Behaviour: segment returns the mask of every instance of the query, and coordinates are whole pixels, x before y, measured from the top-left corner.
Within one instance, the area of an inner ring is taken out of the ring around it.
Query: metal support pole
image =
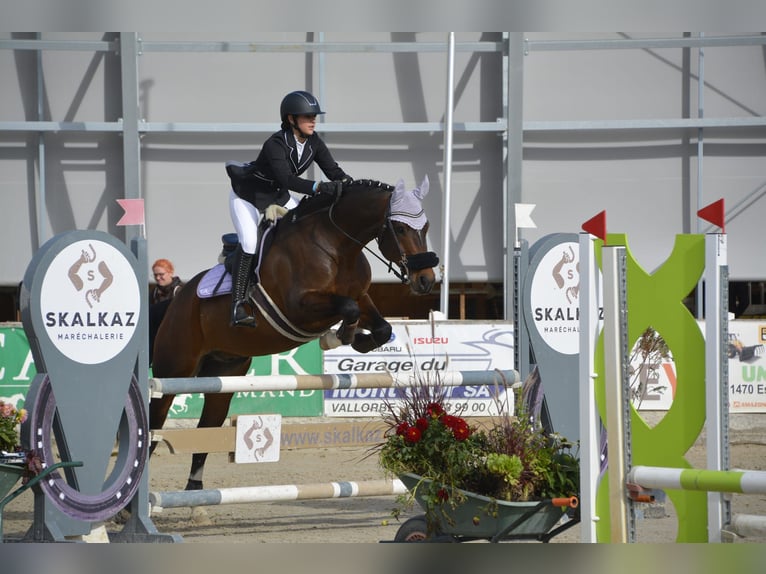
[[[47,211],[46,188],[47,188],[46,167],[46,143],[45,132],[38,132],[38,190],[36,200],[36,211],[38,243],[37,247],[42,246],[51,236]],[[44,97],[44,78],[42,66],[42,50],[36,50],[36,77],[37,99],[37,117],[38,121],[44,121],[45,98]],[[36,37],[38,41],[41,39],[41,34],[37,32]]]
[[[139,106],[138,67],[139,43],[136,33],[126,32],[120,34],[120,51],[122,95],[123,151],[124,175],[124,199],[138,199],[142,197],[141,186],[140,143],[139,128]],[[140,237],[144,226],[129,225],[125,227],[125,241],[129,246],[133,239]]]
[[[693,212],[695,212],[703,207],[703,182],[704,146],[704,128],[700,126],[697,131],[697,203]],[[698,120],[704,118],[704,48],[700,47],[698,53]],[[698,320],[703,318],[703,285],[701,281],[697,286],[696,297],[696,312]],[[696,232],[700,234],[703,223],[701,219],[696,217]],[[704,37],[704,33],[700,33],[700,38]]]
[[[505,272],[505,297],[504,312],[505,320],[511,320],[514,283],[514,269],[512,261],[514,247],[516,242],[516,228],[515,203],[522,203],[523,123],[523,96],[524,74],[523,64],[524,54],[524,39],[522,33],[508,33],[507,113],[507,138],[505,223],[505,251],[506,255]]]
[[[512,293],[516,294],[513,300],[514,348],[514,367],[520,374],[521,380],[525,380],[530,372],[530,339],[524,316],[524,307],[527,303],[524,298],[524,291],[523,287],[524,279],[529,268],[529,248],[527,240],[521,240],[518,248],[514,249],[513,256],[514,272],[513,277],[516,281]]]
[[[449,288],[451,229],[450,222],[452,159],[454,88],[454,66],[455,44],[454,32],[450,32],[448,38],[447,95],[445,122],[444,163],[444,196],[442,261],[444,270],[442,279],[441,292],[440,311],[444,314],[445,318],[449,318]]]

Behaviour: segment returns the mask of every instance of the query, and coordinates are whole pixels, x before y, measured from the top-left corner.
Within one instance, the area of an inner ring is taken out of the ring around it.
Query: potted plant
[[[0,500],[4,497],[24,474],[26,458],[20,447],[19,432],[19,426],[27,419],[27,411],[23,409],[17,409],[13,404],[0,400]]]
[[[389,403],[384,418],[389,427],[384,441],[379,447],[379,461],[385,472],[398,476],[409,489],[392,513],[398,518],[402,510],[416,502],[425,510],[426,536],[444,533],[477,538],[488,538],[511,533],[542,534],[562,518],[562,509],[550,503],[553,499],[569,501],[559,503],[575,507],[579,489],[579,461],[572,445],[557,435],[546,434],[540,424],[519,407],[513,415],[508,414],[495,417],[487,425],[471,426],[464,418],[448,413],[445,390],[436,375],[433,381],[416,374],[400,404]],[[499,412],[508,412],[500,406]]]

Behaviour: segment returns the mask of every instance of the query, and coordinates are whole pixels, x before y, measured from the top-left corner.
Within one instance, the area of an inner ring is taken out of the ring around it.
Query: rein
[[[403,284],[409,284],[409,278],[405,272],[400,272],[394,269],[392,262],[388,261],[369,248],[367,244],[363,243],[344,230],[336,221],[333,216],[333,211],[336,204],[334,203],[330,208],[328,213],[330,221],[336,229],[342,233],[346,237],[361,247],[380,261],[387,265],[389,272],[394,274]],[[387,226],[391,227],[391,222],[387,214],[386,221],[381,231],[375,239],[379,242],[383,232]],[[395,240],[401,256],[401,261],[406,262],[406,256],[402,251],[398,241],[394,235]],[[399,262],[400,269],[407,269]]]
[[[394,274],[403,284],[408,285],[410,281],[407,271],[407,256],[402,249],[394,231],[390,216],[390,208],[386,216],[385,222],[380,232],[376,238],[377,243],[380,244],[382,236],[386,229],[389,229],[391,233],[400,255],[400,259],[398,263],[400,271],[394,270],[392,261],[386,261],[377,254],[365,246],[365,249],[385,264],[387,264],[388,272]]]
[[[336,202],[330,206],[328,214],[330,222],[345,236],[351,240],[387,266],[388,272],[394,274],[405,286],[411,282],[408,274],[408,270],[412,270],[416,271],[438,265],[438,257],[432,252],[417,253],[409,256],[404,252],[393,228],[391,217],[390,205],[387,212],[384,224],[375,239],[378,245],[387,228],[389,230],[399,252],[400,258],[397,264],[400,270],[396,270],[393,266],[393,262],[385,259],[366,245],[345,231],[336,221],[333,216],[333,212]],[[424,240],[421,230],[417,231],[422,243]]]
[[[380,231],[376,237],[378,244],[387,226],[390,230],[400,254],[400,260],[398,263],[400,270],[398,271],[393,268],[393,263],[383,258],[367,246],[367,244],[363,243],[344,230],[336,221],[333,215],[334,209],[337,203],[337,199],[330,207],[328,213],[329,219],[333,226],[345,236],[361,247],[388,267],[388,272],[394,274],[404,285],[409,284],[409,277],[407,274],[407,255],[404,253],[394,232],[390,217],[390,206],[387,212],[385,222]]]

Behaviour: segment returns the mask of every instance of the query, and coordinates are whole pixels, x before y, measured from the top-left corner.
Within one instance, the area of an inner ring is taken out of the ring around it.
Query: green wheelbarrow
[[[24,464],[6,464],[0,463],[0,543],[4,542],[3,531],[3,517],[5,506],[24,492],[37,484],[51,473],[59,469],[69,467],[78,467],[84,464],[78,461],[63,461],[44,468],[37,474],[24,484],[14,490],[14,487],[23,476],[25,471]]]

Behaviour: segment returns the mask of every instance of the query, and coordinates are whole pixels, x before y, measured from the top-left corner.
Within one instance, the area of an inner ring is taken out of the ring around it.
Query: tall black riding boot
[[[231,326],[243,326],[257,327],[257,322],[254,316],[250,314],[248,308],[249,304],[246,299],[246,294],[250,276],[253,259],[253,255],[243,252],[240,246],[235,256],[234,268],[232,271],[232,311]]]

